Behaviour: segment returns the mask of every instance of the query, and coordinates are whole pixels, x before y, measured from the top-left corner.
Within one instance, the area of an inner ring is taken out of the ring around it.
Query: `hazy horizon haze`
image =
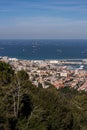
[[[87,10],[87,1],[85,0],[72,0],[74,1],[66,0],[58,0],[43,0],[45,1],[37,0],[29,0],[31,1],[25,0],[14,0],[16,1],[10,0],[2,0],[4,1],[0,1],[0,39],[87,39],[87,16],[86,18]]]

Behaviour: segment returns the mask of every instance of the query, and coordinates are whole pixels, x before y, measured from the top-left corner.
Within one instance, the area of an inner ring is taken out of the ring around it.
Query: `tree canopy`
[[[29,81],[29,77],[27,73],[23,70],[16,73],[12,70],[12,67],[8,64],[1,62],[0,63],[0,130],[87,130],[87,93],[85,92],[79,92],[75,90],[71,89],[68,88],[68,87],[57,90],[52,86],[46,89],[44,89],[40,87],[36,87]]]

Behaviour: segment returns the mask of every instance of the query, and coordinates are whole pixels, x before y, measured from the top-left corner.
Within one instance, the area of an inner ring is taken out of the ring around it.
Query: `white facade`
[[[67,72],[61,72],[60,75],[62,77],[67,77]]]

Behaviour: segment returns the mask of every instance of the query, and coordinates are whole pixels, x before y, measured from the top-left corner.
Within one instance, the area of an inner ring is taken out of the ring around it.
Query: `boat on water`
[[[81,54],[87,54],[87,50],[83,51],[82,50]]]
[[[81,70],[85,67],[82,65],[77,69]]]
[[[75,67],[71,66],[70,65],[68,69],[71,70],[83,70],[84,68],[84,66],[82,65],[79,67]]]
[[[57,51],[58,53],[62,53],[62,50],[61,49],[57,49]]]
[[[0,50],[4,50],[4,48],[0,48]]]

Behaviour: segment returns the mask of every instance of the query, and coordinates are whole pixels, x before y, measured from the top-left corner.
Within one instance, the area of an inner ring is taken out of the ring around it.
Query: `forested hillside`
[[[38,88],[32,85],[32,84],[29,80],[28,74],[24,71],[23,70],[16,73],[12,70],[12,67],[8,64],[1,62],[0,63],[0,130],[87,130],[87,93],[85,92],[78,92],[75,90],[69,89],[68,86],[65,88],[58,90],[57,90],[52,86],[46,89],[44,89],[40,87]]]

